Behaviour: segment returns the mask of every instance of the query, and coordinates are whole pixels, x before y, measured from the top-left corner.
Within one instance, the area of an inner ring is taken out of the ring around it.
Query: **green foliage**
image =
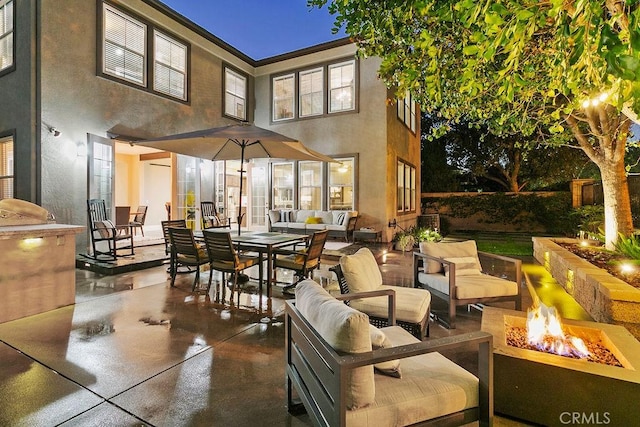
[[[397,243],[398,247],[403,248],[403,250],[410,250],[421,242],[427,241],[428,242],[437,242],[443,239],[442,238],[441,234],[435,230],[427,227],[421,227],[411,226],[405,230],[401,230],[395,233],[392,241]]]
[[[640,261],[640,236],[634,235],[628,236],[620,235],[616,243],[615,248],[616,251],[632,259]]]
[[[508,224],[527,229],[531,228],[531,224],[540,224],[549,233],[559,235],[576,236],[579,224],[579,218],[573,212],[571,205],[571,197],[569,193],[560,193],[550,196],[539,196],[535,194],[525,194],[509,195],[502,193],[494,193],[475,196],[455,196],[439,198],[423,198],[423,205],[428,210],[433,210],[442,207],[448,207],[450,216],[460,218],[470,217],[475,214],[482,214],[485,223],[494,224]]]
[[[575,221],[578,225],[578,231],[586,235],[588,238],[600,241],[604,241],[603,237],[604,219],[604,207],[600,205],[589,205],[576,208],[572,211],[572,215],[575,217]]]

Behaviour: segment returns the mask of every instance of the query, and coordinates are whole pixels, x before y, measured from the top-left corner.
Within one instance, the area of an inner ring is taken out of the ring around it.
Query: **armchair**
[[[383,285],[381,271],[374,257],[369,248],[361,248],[354,254],[341,257],[340,263],[329,269],[336,274],[342,295],[348,295],[354,293],[384,290],[394,290],[396,295],[397,324],[420,340],[429,335],[429,324],[431,301],[431,293],[425,289]],[[352,301],[348,303],[354,308],[367,314],[372,325],[379,327],[388,326],[387,322],[389,305],[384,297]]]
[[[87,202],[87,210],[90,236],[92,245],[92,258],[97,260],[102,259],[113,261],[119,256],[133,256],[134,250],[133,236],[128,228],[121,234],[116,226],[108,217],[106,209],[105,201],[101,199],[89,199]],[[120,255],[118,251],[125,251],[125,254]],[[103,247],[106,243],[106,249]]]
[[[444,243],[424,242],[420,243],[420,252],[413,252],[414,283],[416,287],[422,287],[428,290],[435,296],[447,302],[448,306],[448,320],[437,318],[451,329],[455,329],[456,307],[471,304],[479,304],[502,301],[514,301],[516,310],[521,310],[521,297],[520,286],[522,282],[521,265],[521,260],[503,256],[477,251],[476,241],[470,241]],[[481,258],[504,263],[511,265],[514,281],[488,274],[489,270],[484,268],[480,261]]]

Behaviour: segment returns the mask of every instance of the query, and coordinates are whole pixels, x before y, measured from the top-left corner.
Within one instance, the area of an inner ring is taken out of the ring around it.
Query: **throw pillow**
[[[382,283],[382,276],[376,260],[371,251],[367,248],[361,248],[355,254],[342,256],[340,259],[340,265],[349,289],[349,293],[363,292],[377,290]]]
[[[346,213],[339,213],[337,217],[337,225],[343,225],[345,217],[346,217]]]
[[[102,238],[108,238],[112,237],[115,232],[115,225],[109,220],[105,220],[101,221],[98,221],[94,224],[99,233]]]
[[[393,360],[374,364],[375,370],[382,374],[393,377],[398,378],[402,377],[400,366],[400,359]],[[391,348],[392,344],[386,336],[383,331],[372,325],[370,325],[370,333],[372,348],[372,350],[383,348]]]
[[[477,261],[475,257],[451,257],[443,259],[455,264],[455,272],[456,276],[471,275],[480,275],[481,273],[477,266]],[[444,264],[444,268],[445,276],[449,275],[450,266],[448,264]]]
[[[305,222],[307,224],[321,224],[323,223],[322,218],[318,217],[308,217]]]

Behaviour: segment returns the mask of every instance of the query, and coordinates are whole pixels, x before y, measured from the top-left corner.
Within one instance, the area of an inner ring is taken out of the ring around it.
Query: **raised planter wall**
[[[589,313],[594,320],[600,322],[620,324],[626,326],[636,337],[640,336],[640,290],[613,276],[560,246],[556,242],[576,243],[577,239],[532,237],[534,258],[548,270],[556,281]]]

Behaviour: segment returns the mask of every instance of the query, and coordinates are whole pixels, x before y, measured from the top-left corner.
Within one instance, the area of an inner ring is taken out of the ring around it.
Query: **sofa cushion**
[[[456,278],[455,296],[459,299],[469,299],[517,295],[518,291],[518,286],[516,282],[485,274],[480,275],[462,276]],[[428,274],[421,272],[418,275],[418,282],[448,295],[449,293],[449,278],[440,273]]]
[[[376,399],[369,407],[346,412],[348,426],[397,426],[410,425],[478,406],[478,381],[475,376],[437,352],[433,352],[413,357],[401,359],[402,367],[402,378],[394,378],[379,375],[375,377]],[[382,330],[394,346],[416,343],[418,340],[399,326],[382,328]]]
[[[333,224],[347,226],[350,219],[351,218],[357,216],[357,211],[332,211],[333,217]]]
[[[272,226],[277,223],[280,222],[281,222],[281,215],[280,210],[269,210],[268,212],[270,223]]]
[[[104,220],[102,221],[96,221],[94,225],[99,234],[103,238],[108,238],[113,237],[115,226],[111,220]]]
[[[397,378],[402,378],[399,359],[374,364],[374,369],[378,372],[382,374]],[[375,350],[385,348],[391,348],[392,344],[386,336],[383,331],[372,325],[370,325],[370,334],[372,349]]]
[[[337,352],[352,353],[360,353],[367,352],[372,350],[370,335],[369,320],[367,315],[351,308],[342,302],[337,300],[313,280],[307,279],[299,283],[296,288],[296,306],[302,315],[325,341]],[[359,368],[353,369],[347,379],[346,390],[347,407],[352,409],[364,407],[372,403],[375,399],[374,366],[366,366]]]
[[[480,270],[477,267],[476,257],[450,257],[448,258],[444,258],[444,260],[455,264],[455,271],[456,277],[466,275],[478,275],[482,274]],[[450,268],[450,264],[444,264],[444,274],[448,277]]]
[[[473,239],[468,241],[458,242],[449,242],[445,243],[441,242],[420,242],[420,252],[432,256],[440,258],[461,257],[474,257],[476,261],[478,270],[481,270],[481,265],[478,256],[476,243]],[[426,263],[424,273],[437,273],[443,271],[443,267],[441,263],[430,259]]]
[[[340,265],[348,286],[350,293],[363,292],[375,290],[382,284],[382,276],[378,265],[371,251],[367,248],[361,248],[355,254],[342,256],[340,259]]]
[[[305,223],[308,217],[315,216],[315,210],[298,210],[293,212],[295,213],[294,217],[293,222],[301,223]]]
[[[423,289],[395,286],[382,285],[374,290],[381,290],[390,289],[395,291],[396,311],[396,319],[411,323],[420,323],[424,318],[430,308],[431,300],[431,293]],[[379,297],[356,299],[350,301],[350,306],[373,317],[384,318],[388,317],[388,296]]]
[[[333,224],[333,212],[331,211],[325,211],[317,210],[314,212],[314,216],[317,217],[322,218],[322,223],[327,224]]]

